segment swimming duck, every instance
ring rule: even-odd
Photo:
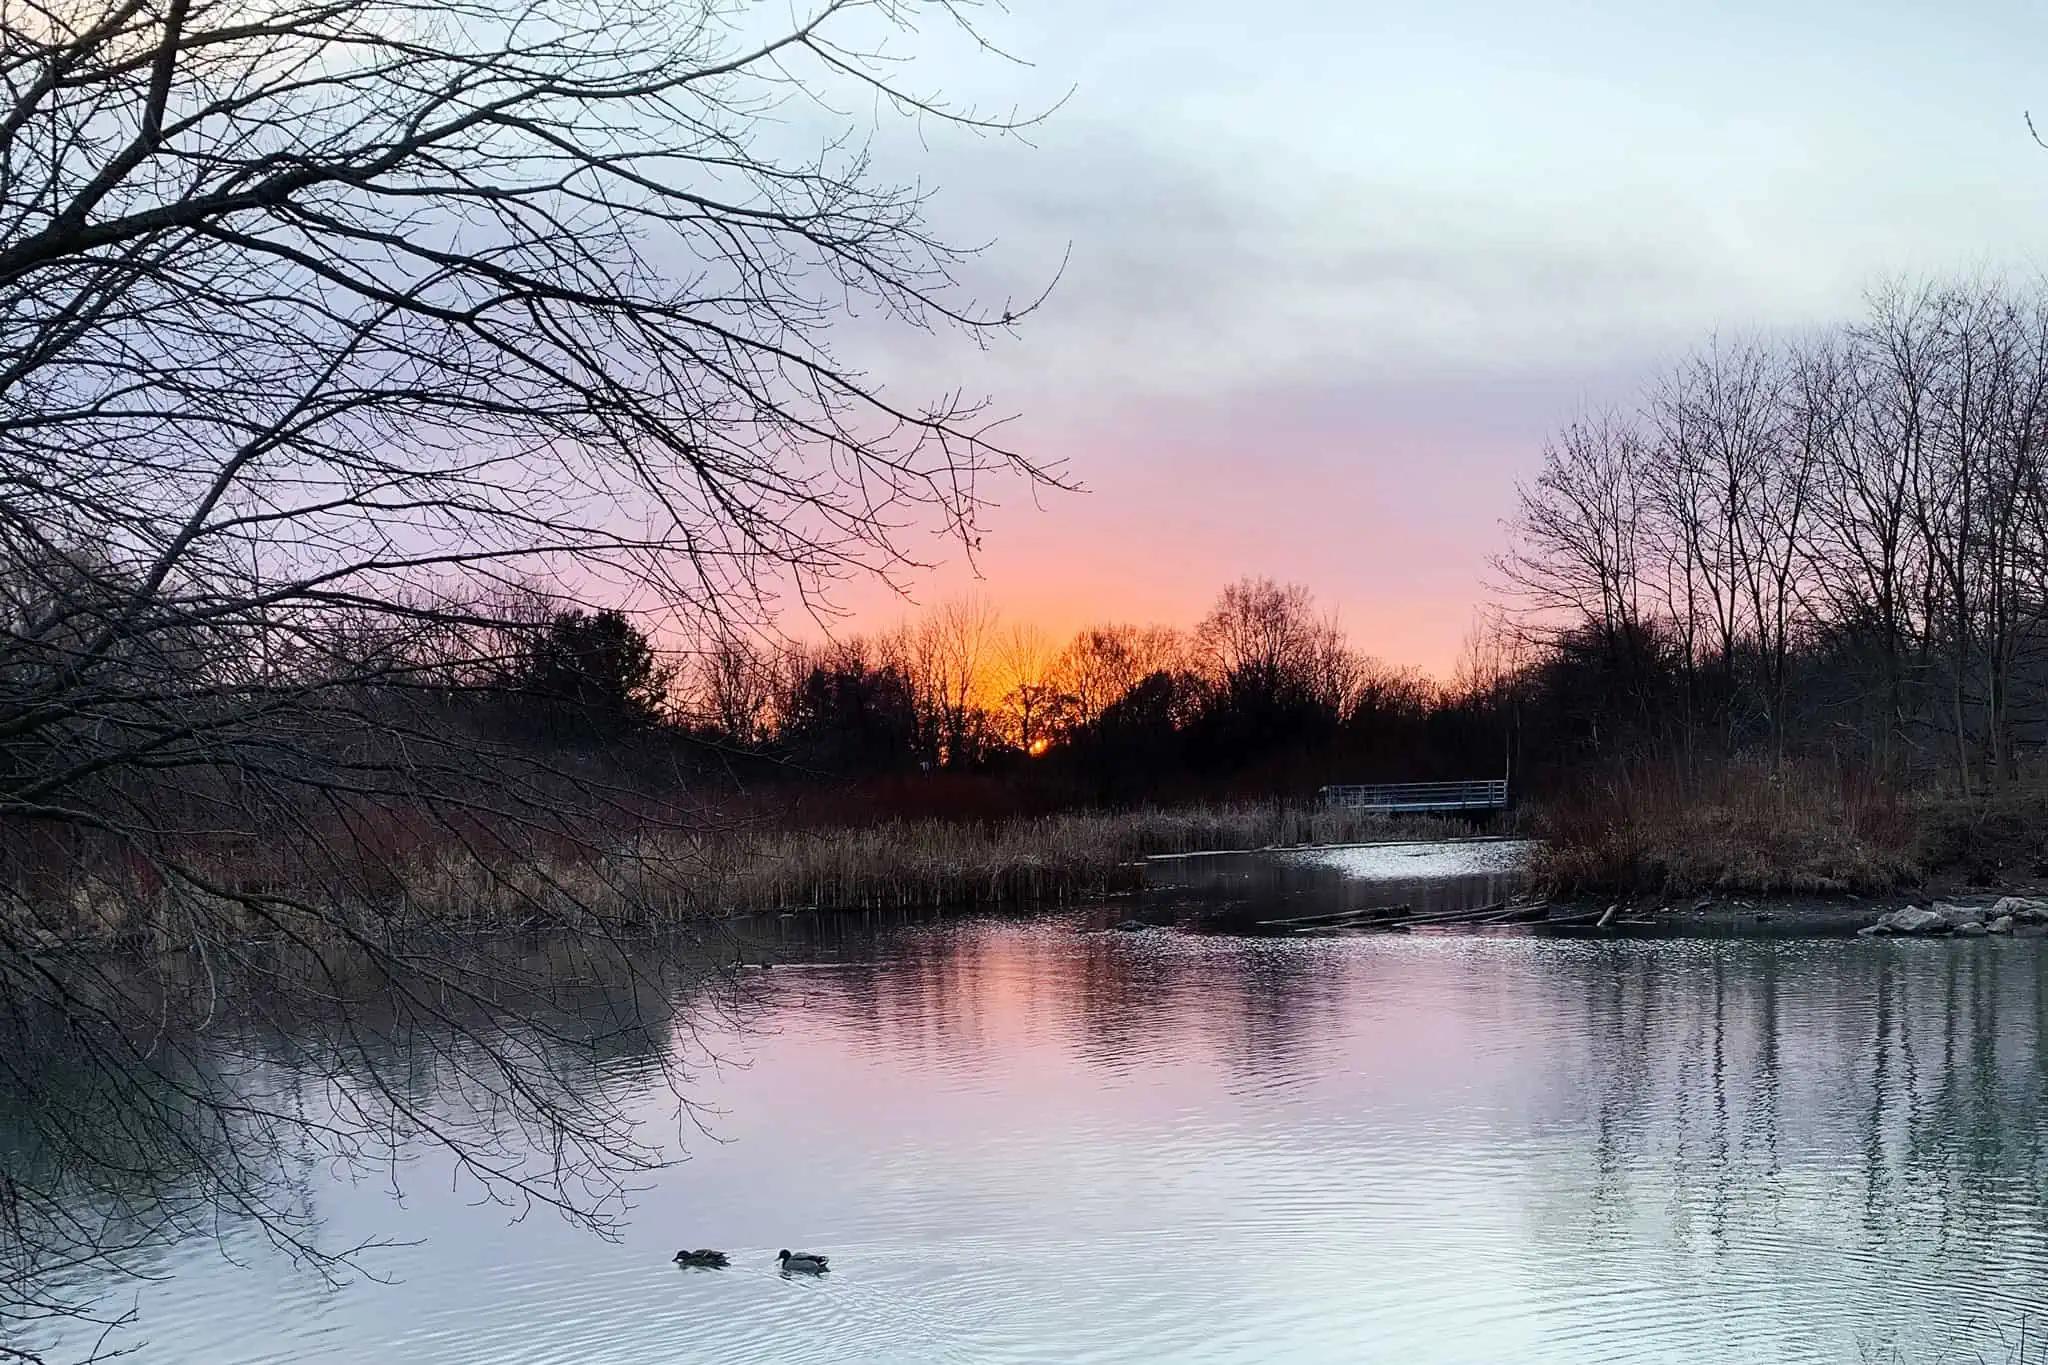
[[[782,1270],[786,1273],[806,1273],[813,1274],[822,1273],[828,1270],[828,1256],[806,1252],[792,1252],[784,1248],[778,1255]]]
[[[676,1264],[690,1267],[721,1268],[728,1266],[729,1260],[727,1254],[720,1251],[705,1249],[678,1250],[673,1259]]]

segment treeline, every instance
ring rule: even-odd
[[[154,831],[176,846],[228,844],[266,862],[295,834],[388,850],[475,834],[481,822],[551,840],[646,818],[685,822],[694,808],[729,808],[734,789],[895,789],[898,807],[864,812],[813,801],[812,816],[978,814],[1237,796],[1308,796],[1322,782],[1495,775],[1508,763],[1504,688],[1475,674],[1450,685],[1378,662],[1354,646],[1305,588],[1252,577],[1227,586],[1192,627],[1102,623],[1060,642],[978,600],[950,602],[896,629],[808,645],[730,630],[699,643],[635,614],[502,587],[420,601],[411,616],[333,612],[260,630],[219,626],[188,602],[149,594],[128,565],[99,552],[20,555],[0,573],[0,607],[40,641],[0,658],[0,790],[25,796],[69,789],[118,834]],[[56,866],[75,856],[75,837],[57,847],[16,861]],[[0,839],[25,840],[35,819],[0,829]]]
[[[739,774],[799,783],[969,772],[1030,785],[1061,800],[1119,803],[1218,793],[1307,793],[1324,781],[1497,774],[1507,760],[1503,717],[1492,692],[1464,678],[1448,688],[1415,671],[1388,667],[1355,648],[1304,587],[1248,577],[1223,589],[1208,612],[1190,628],[1103,623],[1056,642],[1033,624],[1007,623],[984,601],[951,602],[898,629],[807,646],[730,634],[662,668],[623,616],[564,613],[509,658],[503,689],[520,704],[511,714],[556,735],[605,726],[667,729]]]
[[[1969,791],[2014,779],[2041,749],[2048,678],[2042,651],[2048,584],[2048,294],[1987,285],[1895,286],[1874,295],[1862,320],[1792,341],[1716,343],[1677,366],[1630,412],[1614,412],[1568,426],[1546,449],[1541,475],[1523,489],[1499,573],[1518,610],[1521,677],[1550,677],[1544,740],[1561,762],[1653,753],[1688,767],[1734,754],[1821,757],[1893,780],[1935,778]]]

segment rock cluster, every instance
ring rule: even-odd
[[[1877,921],[1858,932],[1863,935],[1890,935],[1979,937],[1994,934],[2011,934],[2026,925],[2048,925],[2048,900],[2007,896],[1988,907],[1936,902],[1926,907],[1907,906],[1879,917]]]

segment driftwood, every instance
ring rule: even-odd
[[[1429,912],[1408,917],[1400,922],[1409,925],[1431,925],[1473,923],[1486,921],[1506,908],[1504,902],[1497,902],[1483,906],[1449,911]]]
[[[1347,926],[1361,933],[1380,930],[1401,932],[1416,927],[1485,923],[1504,911],[1505,903],[1498,903],[1450,911],[1439,911],[1405,915]]]
[[[1412,913],[1406,904],[1256,921],[1259,927],[1306,935],[1344,936],[1380,932],[1407,932],[1416,928],[1499,924],[1526,925],[1536,928],[1571,928],[1628,929],[1654,927],[1654,919],[1619,919],[1619,906],[1601,910],[1565,910],[1554,913],[1549,901],[1524,904],[1501,902],[1461,909]]]
[[[1551,909],[1547,901],[1521,906],[1512,906],[1490,916],[1482,922],[1507,924],[1543,922],[1549,919]]]
[[[1408,912],[1409,906],[1400,904],[1282,918],[1262,919],[1254,922],[1259,928],[1338,927],[1364,919],[1397,917]]]

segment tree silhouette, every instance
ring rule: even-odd
[[[555,614],[515,661],[509,683],[517,695],[535,702],[543,730],[550,738],[609,740],[655,724],[662,716],[673,671],[660,667],[647,637],[621,612],[609,609],[595,612],[569,610]]]

